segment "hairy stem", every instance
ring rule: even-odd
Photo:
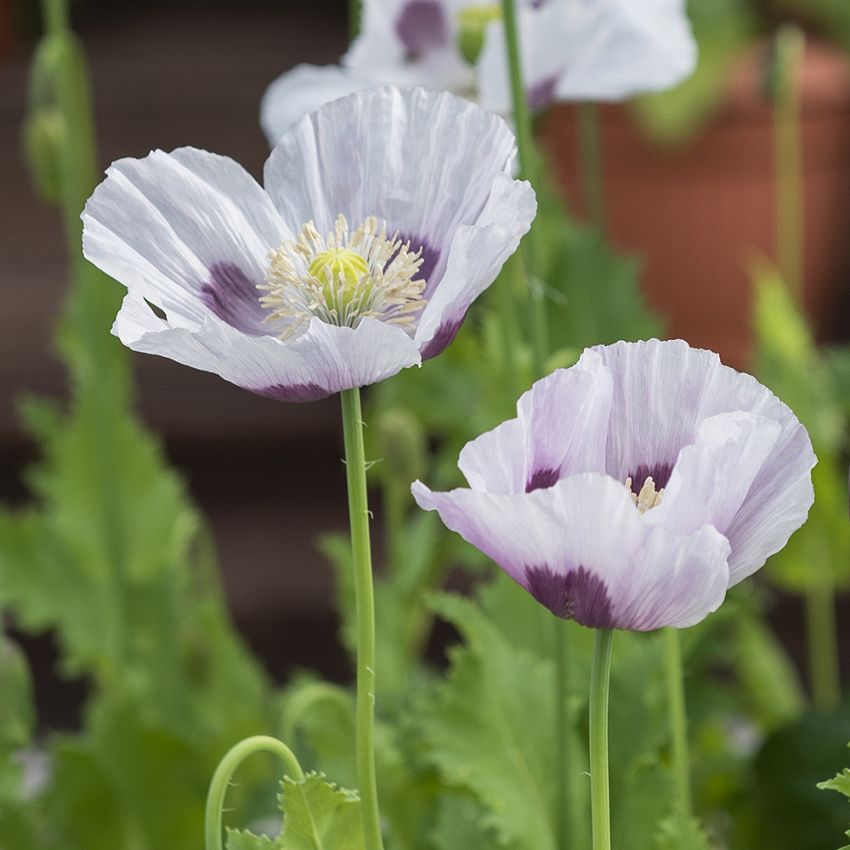
[[[357,655],[356,748],[358,783],[362,802],[363,826],[367,850],[382,850],[375,763],[374,739],[375,671],[375,615],[366,478],[366,468],[360,395],[358,388],[341,392],[345,453],[357,619]]]
[[[684,689],[682,657],[679,630],[667,627],[664,631],[665,649],[665,669],[674,779],[676,795],[675,806],[677,815],[685,822],[689,820],[692,814],[692,802],[685,694]]]
[[[296,781],[304,780],[304,774],[297,759],[289,748],[280,741],[269,736],[254,736],[241,741],[229,750],[219,764],[214,774],[208,794],[205,813],[205,850],[222,850],[222,818],[227,790],[233,775],[240,765],[253,754],[260,752],[267,752],[278,756],[283,761],[286,776]]]
[[[511,91],[513,116],[517,142],[520,176],[533,182],[533,141],[531,119],[523,78],[515,0],[502,0],[502,5]],[[523,248],[526,272],[528,280],[530,315],[529,325],[535,378],[543,377],[548,351],[548,329],[543,288],[536,276],[536,261],[538,256],[535,247],[535,232],[533,226],[524,239]]]
[[[608,713],[611,655],[613,633],[612,629],[596,629],[595,636],[589,707],[591,803],[592,819],[592,850],[611,850],[610,803],[608,753]]]

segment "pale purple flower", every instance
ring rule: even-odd
[[[758,570],[805,520],[813,500],[811,470],[816,461],[808,434],[789,408],[753,378],[722,365],[714,352],[690,348],[684,341],[652,341],[588,348],[574,367],[557,371],[535,384],[517,403],[518,416],[468,443],[458,461],[470,487],[435,493],[417,480],[412,489],[419,506],[438,511],[444,523],[492,558],[551,612],[591,627],[648,630],[664,626],[684,627],[697,623],[721,604],[727,589]]]
[[[484,108],[507,116],[511,111],[510,86],[500,2],[475,2],[471,0],[364,0],[361,31],[338,66],[319,67],[302,64],[278,78],[265,93],[261,108],[261,123],[272,145],[302,115],[335,98],[376,85],[421,86],[436,90],[449,90],[478,101]],[[667,88],[687,77],[695,68],[697,49],[685,11],[684,0],[532,0],[517,0],[524,82],[530,106],[538,110],[557,100],[621,100],[635,94]]]
[[[352,94],[304,118],[281,139],[266,163],[263,188],[233,160],[188,147],[115,162],[83,212],[85,257],[128,288],[113,330],[126,346],[214,373],[257,394],[283,400],[305,401],[376,382],[440,352],[454,338],[472,301],[492,282],[529,227],[537,206],[531,186],[510,177],[516,142],[503,120],[452,94],[385,88]]]

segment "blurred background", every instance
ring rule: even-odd
[[[718,2],[729,14],[714,17],[702,48],[701,69],[683,109],[674,97],[603,109],[603,144],[608,222],[614,246],[637,257],[646,298],[667,323],[668,334],[717,350],[728,364],[746,369],[752,351],[750,267],[760,254],[776,253],[772,113],[764,95],[767,42],[763,36],[778,19],[798,20],[812,35],[800,75],[805,183],[805,304],[818,340],[827,344],[850,340],[850,62],[843,46],[850,45],[850,3]],[[162,442],[214,532],[228,605],[242,634],[278,682],[296,667],[312,667],[330,678],[344,679],[349,667],[336,639],[332,571],[313,543],[320,533],[347,525],[337,398],[309,405],[277,404],[252,396],[216,378],[156,357],[134,357],[140,415]],[[150,149],[192,145],[231,156],[259,177],[268,148],[258,123],[259,97],[277,75],[300,62],[335,63],[348,40],[345,3],[322,0],[118,3],[90,0],[74,4],[74,25],[90,56],[102,166],[121,156],[144,156]],[[28,66],[40,25],[35,2],[0,0],[0,297],[0,498],[17,505],[26,497],[24,473],[36,452],[17,421],[17,403],[29,394],[63,398],[67,381],[51,343],[68,279],[60,215],[35,199],[23,162],[19,135],[26,105]],[[49,636],[19,636],[33,666],[40,723],[52,727],[76,724],[84,687],[54,673],[55,649]],[[576,173],[576,117],[571,107],[558,107],[539,121],[540,138],[571,211],[582,213]],[[770,616],[796,661],[805,669],[799,598],[782,597]],[[847,636],[850,612],[843,606],[839,634]]]

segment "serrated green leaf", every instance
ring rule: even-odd
[[[850,798],[850,768],[845,768],[842,773],[837,774],[834,778],[817,784],[817,787],[822,790],[831,790],[842,794]]]
[[[660,823],[656,840],[654,850],[695,850],[712,850],[712,846],[706,834],[699,823],[695,818],[682,819],[681,817],[671,816]]]
[[[484,812],[480,804],[470,796],[443,794],[439,801],[436,820],[430,838],[433,850],[459,850],[463,848],[481,848],[494,847],[498,844],[495,836],[484,824]],[[500,844],[503,848],[508,845]]]
[[[226,850],[273,850],[276,846],[275,842],[271,839],[265,836],[259,836],[243,830],[228,829],[226,835]]]
[[[553,753],[549,741],[554,718],[553,665],[509,644],[471,601],[443,594],[434,601],[439,614],[453,623],[463,633],[468,645],[452,649],[450,674],[440,688],[434,706],[421,718],[432,757],[448,784],[470,790],[480,801],[484,809],[483,827],[496,831],[500,844],[547,850],[554,847]]]
[[[284,817],[283,831],[275,846],[282,850],[362,850],[365,846],[360,813],[360,802],[356,793],[328,783],[322,775],[312,773],[299,783],[286,777],[283,782],[280,804]]]

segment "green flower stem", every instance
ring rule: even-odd
[[[304,780],[304,774],[297,759],[289,748],[279,740],[269,736],[254,736],[240,742],[231,748],[220,762],[214,774],[208,794],[205,813],[205,850],[222,850],[222,822],[226,793],[233,775],[243,761],[258,752],[266,752],[279,756],[285,767],[285,775],[296,781]]]
[[[775,157],[777,262],[788,287],[798,304],[802,304],[803,290],[803,174],[800,129],[800,97],[798,85],[798,73],[805,49],[805,38],[799,27],[788,25],[778,31],[775,43],[774,90],[774,141]]]
[[[591,801],[592,821],[592,850],[611,850],[610,804],[608,754],[608,713],[611,653],[613,629],[596,629],[595,636],[589,707]]]
[[[363,825],[367,850],[382,850],[376,778],[374,740],[375,664],[375,618],[366,476],[366,468],[360,395],[358,388],[341,392],[343,424],[357,619],[357,661],[356,748],[358,783],[362,803]]]
[[[786,25],[776,34],[774,60],[774,129],[777,263],[790,292],[798,306],[802,308],[804,293],[804,214],[803,196],[804,176],[801,137],[801,99],[798,80],[800,68],[805,52],[805,35],[796,25]],[[811,576],[806,592],[805,606],[808,649],[810,661],[812,694],[815,706],[824,712],[833,709],[840,700],[839,657],[835,613],[835,589],[830,575]]]
[[[359,33],[360,29],[362,12],[361,5],[361,0],[349,0],[349,31],[350,39],[353,41]]]
[[[691,819],[692,811],[692,799],[685,699],[681,647],[679,630],[667,627],[664,631],[665,649],[665,670],[667,690],[668,713],[672,746],[672,759],[676,793],[675,801],[677,814],[685,822]]]
[[[502,4],[511,90],[513,115],[517,144],[520,173],[521,178],[530,180],[534,185],[533,144],[531,118],[527,102],[522,70],[515,0],[502,0]],[[548,351],[548,329],[543,289],[536,277],[536,261],[538,257],[535,247],[535,231],[533,226],[523,241],[525,265],[528,281],[530,313],[529,325],[531,337],[534,372],[536,378],[543,377]],[[511,315],[508,320],[514,320]]]
[[[604,235],[606,228],[604,192],[604,175],[602,151],[602,139],[601,116],[598,104],[589,102],[578,105],[578,122],[580,169],[585,211],[587,216],[597,230]]]
[[[841,691],[834,587],[829,577],[811,579],[806,592],[805,601],[807,628],[807,638],[810,666],[811,685],[814,705],[819,711],[830,712],[838,706],[841,698]]]
[[[584,819],[580,804],[579,791],[574,778],[578,775],[582,757],[578,750],[578,740],[571,726],[568,703],[571,670],[567,652],[572,630],[576,625],[553,617],[556,673],[556,712],[555,716],[556,728],[559,737],[558,744],[556,784],[557,794],[556,814],[557,846],[560,850],[571,850],[582,846],[581,826]]]

